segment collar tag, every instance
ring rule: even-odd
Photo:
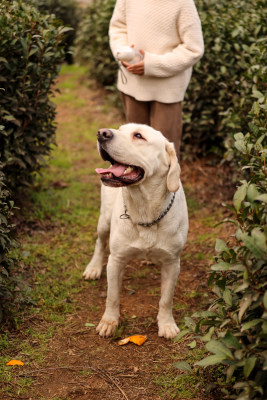
[[[128,215],[125,210],[125,213],[120,215],[120,219],[130,219],[129,213]]]

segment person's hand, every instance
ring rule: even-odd
[[[143,60],[135,64],[130,64],[126,62],[123,62],[123,64],[129,72],[138,75],[144,75],[144,58]],[[145,52],[142,50],[140,50],[140,52],[145,58]]]

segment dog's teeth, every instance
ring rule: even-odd
[[[128,168],[124,171],[124,174],[128,174],[128,173],[132,172],[133,168],[129,166],[130,167],[126,167]]]

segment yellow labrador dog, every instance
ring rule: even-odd
[[[187,240],[188,226],[188,216],[185,196],[180,180],[180,170],[173,144],[167,141],[161,133],[148,126],[130,123],[122,126],[117,130],[113,129],[100,129],[97,135],[99,152],[103,159],[110,162],[111,166],[107,169],[96,169],[97,173],[101,175],[102,186],[101,197],[101,211],[97,229],[98,233],[94,254],[84,273],[85,279],[97,279],[101,276],[104,252],[109,233],[109,241],[110,253],[107,266],[108,289],[105,312],[97,328],[100,336],[107,337],[113,334],[119,322],[120,310],[120,289],[126,264],[133,258],[144,258],[161,265],[161,298],[159,304],[158,320],[159,336],[170,338],[175,337],[179,331],[172,314],[172,304],[175,285],[180,269],[180,254]]]

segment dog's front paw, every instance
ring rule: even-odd
[[[177,336],[177,335],[180,331],[174,320],[173,321],[169,321],[164,323],[160,323],[159,321],[158,327],[159,325],[159,330],[158,334],[160,337],[164,337],[167,339],[171,339]]]
[[[86,280],[95,280],[100,278],[102,270],[102,266],[98,267],[89,263],[86,268],[83,274],[83,276],[85,279]]]
[[[118,325],[118,321],[113,319],[106,319],[102,318],[99,324],[96,329],[96,330],[102,338],[103,337],[108,337],[113,336],[113,335],[115,332]]]

